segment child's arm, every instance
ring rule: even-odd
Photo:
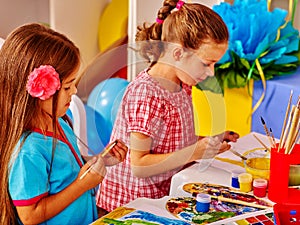
[[[130,140],[130,150],[131,168],[134,175],[138,177],[148,177],[169,171],[185,165],[196,160],[201,159],[213,158],[217,154],[228,150],[230,147],[227,142],[220,142],[218,137],[207,137],[200,139],[194,144],[186,147],[178,151],[170,153],[162,154],[154,154],[150,153],[152,143],[152,139],[144,134],[138,133],[131,133]]]
[[[105,165],[101,157],[98,157],[89,162],[82,167],[78,176],[70,185],[60,192],[56,194],[48,196],[43,198],[35,204],[27,206],[18,206],[16,207],[19,217],[23,224],[36,224],[41,223],[53,217],[58,214],[78,198],[86,191],[93,188],[101,183],[106,173]],[[82,180],[80,177],[90,166],[94,166],[93,167]]]

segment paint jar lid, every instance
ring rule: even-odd
[[[248,173],[242,173],[238,175],[238,179],[240,183],[247,183],[252,182],[252,175]]]
[[[206,203],[210,203],[211,201],[211,196],[207,194],[199,193],[198,195],[197,193],[196,200],[197,202]]]
[[[253,186],[256,187],[267,187],[268,181],[265,179],[259,178],[257,178],[253,180]]]

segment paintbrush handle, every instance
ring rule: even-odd
[[[265,148],[269,151],[271,150],[257,137],[254,133],[253,135],[258,142]]]
[[[234,154],[239,157],[243,160],[247,160],[247,158],[238,152],[232,149],[229,149],[229,151],[230,151]]]
[[[288,136],[292,120],[292,118],[293,118],[296,107],[293,104],[291,111],[290,116],[289,114],[289,119],[288,119],[286,127],[284,133],[282,140],[281,144],[282,143],[282,145],[280,146],[280,150],[282,148],[285,148],[285,152],[286,154],[288,153],[288,149],[286,147],[286,140]]]
[[[115,141],[112,143],[106,148],[104,150],[101,154],[102,157],[106,156],[110,151],[117,143],[117,141]]]
[[[92,164],[80,177],[79,179],[81,179],[79,180],[83,179],[92,168],[94,164]]]
[[[291,151],[291,146],[294,144],[292,143],[294,138],[297,134],[297,130],[298,124],[300,113],[300,109],[297,107],[295,107],[295,108],[292,120],[291,121],[291,127],[289,133],[287,137],[286,146],[286,150],[289,154]]]
[[[249,202],[247,202],[239,200],[228,198],[221,196],[210,196],[213,198],[219,199],[217,200],[220,201],[231,203],[243,205],[247,206],[252,207],[263,209],[266,209],[271,207],[272,206],[260,205],[255,203]]]
[[[278,150],[279,152],[282,147],[282,144],[284,133],[286,126],[287,121],[290,109],[292,99],[293,95],[293,90],[291,90],[289,99],[288,104],[287,106],[284,120],[281,133],[278,147]]]

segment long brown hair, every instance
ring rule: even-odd
[[[1,92],[0,99],[0,122],[1,126],[0,133],[0,160],[1,164],[0,171],[0,205],[1,211],[0,224],[17,224],[15,210],[11,201],[8,189],[8,180],[9,166],[12,154],[22,134],[32,129],[33,125],[33,119],[38,117],[41,112],[39,107],[37,98],[31,97],[26,90],[26,85],[29,73],[41,65],[52,65],[59,74],[61,82],[74,71],[80,63],[80,56],[78,48],[65,36],[45,26],[35,23],[30,24],[26,24],[15,29],[6,39],[0,51],[0,88]],[[53,97],[53,124],[55,124],[57,101],[57,91]]]
[[[204,41],[209,40],[219,44],[220,43],[228,42],[229,37],[229,33],[226,25],[220,16],[210,8],[201,4],[195,3],[186,3],[178,10],[174,10],[179,0],[165,0],[162,7],[158,11],[157,18],[163,22],[158,23],[158,22],[148,25],[145,22],[142,26],[138,26],[138,31],[136,34],[136,39],[139,43],[140,48],[139,50],[141,55],[152,64],[156,62],[163,52],[164,49],[163,42],[170,43],[177,43],[188,49],[192,49],[197,50]]]

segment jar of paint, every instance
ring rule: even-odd
[[[268,182],[266,179],[258,178],[253,180],[253,194],[257,197],[265,197],[266,195],[267,188]]]
[[[196,199],[196,211],[199,212],[204,212],[204,213],[209,211],[210,208],[211,196],[207,194],[199,193],[201,194],[197,194]]]
[[[251,174],[247,173],[242,173],[238,175],[238,179],[241,193],[242,192],[250,192],[252,189],[252,181],[253,179]]]
[[[231,173],[231,185],[234,189],[235,188],[239,189],[240,185],[239,187],[238,175],[244,172],[237,170],[233,170]]]

